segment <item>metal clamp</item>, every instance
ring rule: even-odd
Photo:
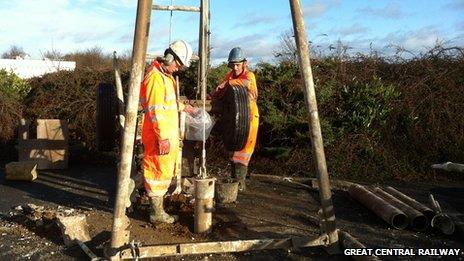
[[[129,245],[129,246],[131,250],[132,256],[134,259],[135,260],[139,260],[140,255],[140,251],[139,248],[141,245],[141,243],[136,243],[134,242],[136,241],[132,240]]]

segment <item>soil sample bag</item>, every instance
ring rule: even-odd
[[[205,140],[207,139],[215,122],[211,116],[203,109],[197,108],[195,111],[189,114],[187,112],[185,123],[185,140],[194,140],[199,141],[203,140],[203,130],[205,130]]]

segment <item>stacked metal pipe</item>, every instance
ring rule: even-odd
[[[378,215],[382,219],[397,229],[405,229],[408,224],[408,218],[403,212],[386,201],[380,197],[376,195],[361,185],[353,184],[349,189],[349,194],[355,199]]]
[[[384,190],[376,186],[371,192],[362,185],[353,184],[349,189],[350,195],[355,199],[378,215],[382,219],[397,229],[404,229],[409,225],[414,231],[425,231],[430,225],[435,228],[439,229],[443,233],[449,235],[454,233],[454,223],[448,216],[442,213],[441,209],[436,201],[432,200],[434,210],[431,209],[408,196],[391,187],[386,187]]]
[[[354,184],[349,188],[349,192],[352,197],[371,210],[396,229],[404,229],[409,225],[414,231],[425,231],[429,226],[430,222],[435,215],[435,212],[429,208],[391,187],[388,187],[384,190],[378,187],[375,188],[371,191],[360,185]]]
[[[424,231],[428,228],[429,224],[428,219],[425,215],[405,203],[397,198],[378,187],[374,189],[375,194],[376,194],[385,200],[390,204],[402,211],[408,217],[409,221],[409,225],[413,230],[418,231]]]
[[[397,198],[408,205],[422,213],[429,219],[432,219],[435,214],[433,210],[432,210],[426,206],[418,202],[412,198],[400,192],[392,187],[388,186],[385,190],[393,196]]]

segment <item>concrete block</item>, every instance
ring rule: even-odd
[[[68,165],[68,133],[67,122],[64,120],[50,119],[37,119],[37,139],[27,139],[28,137],[26,130],[23,131],[19,140],[19,161],[33,161],[38,164],[37,169],[66,169]],[[22,120],[21,123],[22,129],[26,129],[27,125],[26,121]]]
[[[88,226],[85,215],[78,215],[74,216],[57,216],[58,224],[61,230],[64,242],[66,246],[70,246],[77,243],[76,241],[86,242],[91,240],[89,233]]]
[[[6,163],[5,170],[6,176],[4,177],[8,180],[13,180],[32,181],[36,179],[37,177],[37,173],[36,169],[37,167],[37,163],[33,162],[29,162],[25,161],[27,162],[11,162],[7,164]]]
[[[67,123],[65,120],[53,119],[37,119],[37,139],[58,140],[68,140],[68,136],[69,136],[68,132]]]

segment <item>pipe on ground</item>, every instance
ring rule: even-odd
[[[431,222],[431,226],[439,230],[444,234],[446,235],[450,235],[454,234],[455,230],[455,225],[452,219],[447,215],[442,213],[438,213],[432,218]]]
[[[420,212],[406,204],[400,200],[378,187],[374,188],[374,193],[379,196],[392,205],[405,213],[408,217],[410,222],[409,224],[412,229],[416,231],[424,231],[428,228],[429,222],[428,218]]]
[[[352,197],[372,211],[385,221],[397,229],[402,229],[406,228],[409,222],[408,217],[400,210],[368,190],[364,186],[353,184],[348,190],[351,197]]]
[[[435,216],[435,212],[433,210],[418,202],[412,198],[395,189],[394,188],[390,186],[385,188],[385,191],[389,193],[393,196],[422,213],[430,220]]]
[[[430,193],[429,197],[432,207],[436,214],[432,219],[431,221],[431,225],[432,227],[440,230],[443,234],[447,235],[451,235],[454,233],[455,229],[455,225],[453,220],[448,215],[444,214],[439,203],[435,200],[434,196]]]

